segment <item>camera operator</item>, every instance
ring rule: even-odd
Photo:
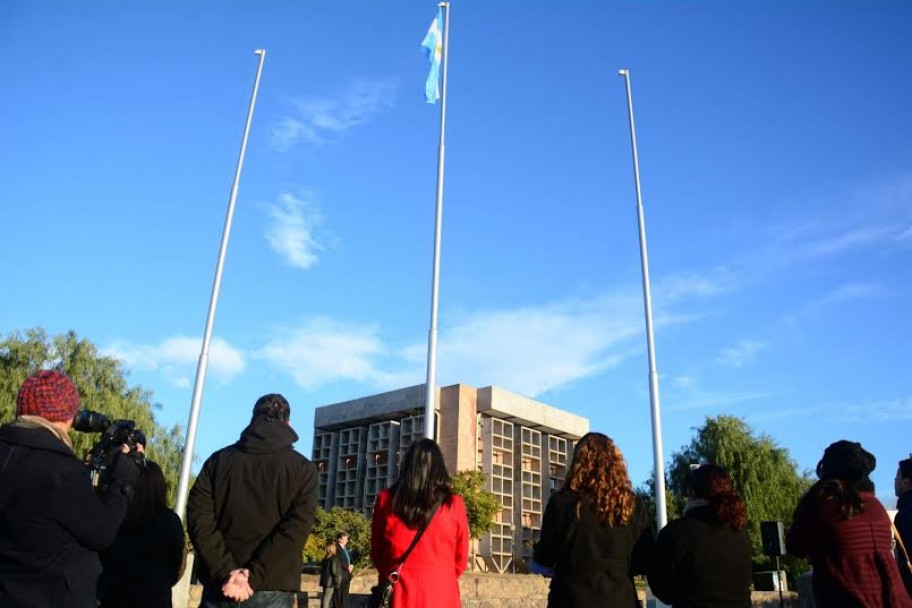
[[[73,451],[68,432],[80,407],[79,394],[74,384],[64,375],[51,371],[41,371],[26,379],[18,393],[15,421],[0,428],[0,579],[0,606],[7,608],[32,608],[43,607],[94,608],[96,604],[96,582],[101,569],[97,552],[111,544],[120,527],[132,496],[138,469],[132,460],[119,455],[114,461],[108,490],[100,497],[94,490],[85,467]]]

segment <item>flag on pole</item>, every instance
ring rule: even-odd
[[[443,20],[442,9],[438,7],[438,12],[431,24],[427,34],[421,44],[421,46],[429,60],[431,65],[425,88],[425,95],[427,103],[434,104],[440,97],[440,72],[442,56],[443,39],[442,30]]]

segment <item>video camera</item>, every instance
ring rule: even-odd
[[[121,447],[125,445],[130,449],[125,456],[130,457],[141,470],[145,467],[145,458],[143,453],[137,450],[137,444],[146,444],[146,438],[143,432],[136,428],[134,421],[118,419],[113,421],[103,414],[88,410],[79,410],[73,425],[73,430],[90,433],[102,433],[102,437],[91,449],[86,459],[93,485],[100,491],[105,491],[109,482],[110,472],[117,454],[121,452]]]

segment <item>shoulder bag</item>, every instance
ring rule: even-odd
[[[435,515],[441,503],[437,502],[426,525],[419,528],[410,545],[402,556],[398,566],[387,576],[387,580],[371,588],[371,594],[367,604],[368,608],[390,608],[395,584],[399,581],[400,576],[399,571],[423,534]]]

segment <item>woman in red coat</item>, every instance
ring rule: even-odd
[[[812,581],[815,603],[818,608],[912,608],[912,601],[907,594],[891,550],[892,534],[889,516],[874,494],[874,487],[869,477],[876,465],[876,458],[858,443],[842,440],[829,445],[817,467],[818,480],[801,499],[793,515],[793,522],[786,540],[789,553],[798,557],[807,557],[813,566]]]
[[[461,606],[458,578],[467,567],[469,538],[466,512],[462,498],[452,493],[450,479],[439,446],[432,439],[421,439],[411,445],[400,463],[399,475],[394,485],[378,495],[373,511],[371,545],[371,557],[378,570],[379,582],[386,581],[391,571],[398,570],[401,579],[394,586],[391,608],[457,608]],[[420,527],[427,525],[426,530],[400,569],[401,557],[408,548]]]

